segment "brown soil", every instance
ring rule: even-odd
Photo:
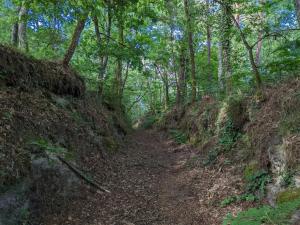
[[[82,193],[82,200],[74,202],[67,211],[59,215],[52,215],[46,218],[46,225],[62,224],[89,225],[169,225],[184,225],[201,224],[206,225],[221,224],[225,215],[230,212],[234,213],[250,206],[246,203],[224,207],[220,206],[221,201],[229,196],[241,193],[242,182],[239,175],[231,166],[225,165],[221,159],[219,164],[214,168],[206,168],[199,166],[195,166],[191,163],[196,156],[196,150],[184,145],[180,146],[176,145],[163,134],[156,131],[138,131],[128,137],[125,145],[119,154],[115,156],[115,164],[102,185],[112,192],[109,194],[89,189]]]

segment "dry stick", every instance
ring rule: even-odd
[[[94,182],[90,179],[85,176],[82,171],[81,171],[74,166],[70,163],[65,160],[65,159],[60,156],[57,156],[58,159],[64,164],[78,177],[82,179],[88,183],[90,185],[102,191],[107,193],[111,193],[110,191],[101,186]]]

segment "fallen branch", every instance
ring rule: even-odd
[[[108,193],[112,193],[110,191],[96,183],[86,176],[83,172],[78,169],[73,165],[65,160],[65,159],[60,156],[57,156],[58,159],[64,164],[78,177],[82,179],[87,183],[92,186],[100,190],[101,191]]]

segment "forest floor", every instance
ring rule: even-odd
[[[235,204],[221,208],[220,202],[229,196],[241,193],[242,185],[241,175],[234,167],[228,166],[222,158],[219,163],[213,167],[194,166],[195,158],[200,157],[197,150],[185,145],[178,145],[168,138],[166,134],[152,130],[150,131],[138,131],[128,136],[125,144],[114,160],[116,165],[112,167],[111,174],[108,174],[107,180],[103,185],[112,192],[105,193],[88,190],[82,193],[82,199],[70,205],[67,212],[63,212],[60,216],[46,218],[46,224],[52,225],[56,224],[101,225],[183,225],[208,225],[221,224],[224,217],[230,212],[235,213],[245,208],[249,207],[249,203]]]

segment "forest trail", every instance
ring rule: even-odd
[[[224,196],[226,196],[237,191],[232,184],[238,185],[231,169],[223,170],[219,168],[209,168],[190,166],[195,156],[194,150],[185,145],[179,146],[162,133],[154,131],[137,131],[128,137],[126,143],[121,152],[121,156],[116,157],[117,164],[117,168],[112,168],[112,174],[110,174],[105,185],[111,192],[110,194],[104,193],[87,191],[81,195],[83,199],[70,206],[68,212],[61,215],[61,217],[49,217],[47,224],[78,224],[83,225],[87,224],[96,225],[179,225],[220,224],[229,209],[220,207],[220,202]],[[229,211],[234,211],[240,209],[233,206]]]

